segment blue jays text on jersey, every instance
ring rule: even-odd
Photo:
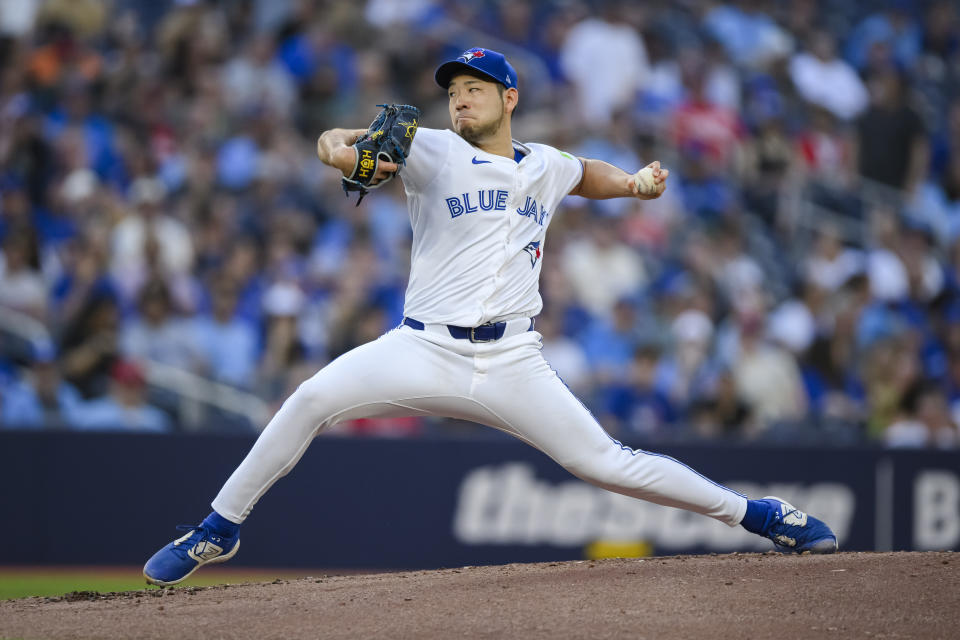
[[[445,199],[451,218],[456,218],[462,215],[483,211],[505,211],[507,202],[510,197],[509,191],[503,190],[485,189],[474,193],[464,193],[459,196],[452,196]],[[531,196],[526,196],[524,205],[516,209],[516,213],[530,218],[542,227],[549,212]]]
[[[546,145],[513,141],[514,157],[492,155],[469,143],[453,131],[419,127],[400,178],[404,185],[412,227],[411,266],[403,314],[424,323],[469,326],[536,315],[542,307],[539,285],[544,235],[565,197],[581,180],[583,167],[577,158]],[[540,246],[529,247],[531,242],[540,242]]]

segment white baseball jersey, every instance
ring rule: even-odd
[[[521,161],[481,151],[453,131],[421,128],[417,131],[406,166],[400,172],[406,192],[413,231],[411,270],[403,314],[422,322],[472,326],[520,317],[533,317],[543,308],[538,286],[545,234],[561,200],[580,182],[584,168],[578,159],[547,145],[513,143],[525,155]]]

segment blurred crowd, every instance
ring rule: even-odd
[[[383,102],[409,102],[423,109],[425,127],[448,127],[445,95],[432,80],[437,63],[475,45],[504,51],[521,73],[514,135],[635,170],[656,158],[671,170],[668,191],[658,201],[566,199],[547,236],[541,285],[545,306],[537,321],[546,358],[610,432],[630,441],[702,438],[949,448],[960,446],[960,21],[955,2],[801,0],[675,1],[497,0],[0,0],[0,428],[214,429],[230,421],[223,410],[186,411],[175,387],[152,384],[151,367],[157,363],[255,394],[276,408],[298,383],[337,356],[400,323],[411,235],[399,180],[354,205],[340,190],[339,175],[316,160],[315,139],[328,127],[365,127]],[[438,428],[430,420],[362,420],[342,427],[346,433],[416,436]]]

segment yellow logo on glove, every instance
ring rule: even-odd
[[[416,118],[413,122],[400,122],[399,124],[406,127],[405,137],[412,140],[417,130],[418,126]]]
[[[375,162],[371,151],[367,149],[360,150],[361,155],[359,163],[360,170],[357,174],[363,178],[367,178],[375,165]]]

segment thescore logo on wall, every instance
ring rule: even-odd
[[[770,549],[769,542],[735,527],[729,527],[713,519],[677,509],[660,506],[602,490],[578,480],[570,480],[554,483],[536,478],[533,466],[525,462],[475,468],[466,474],[460,486],[453,522],[454,535],[459,543],[471,545],[531,545],[582,546],[598,540],[617,541],[643,541],[653,545],[655,552],[678,552],[696,548],[720,551],[739,550],[752,551]],[[843,547],[855,510],[855,494],[848,486],[838,483],[794,484],[759,484],[731,481],[723,484],[749,496],[776,495],[794,502],[830,523]]]

